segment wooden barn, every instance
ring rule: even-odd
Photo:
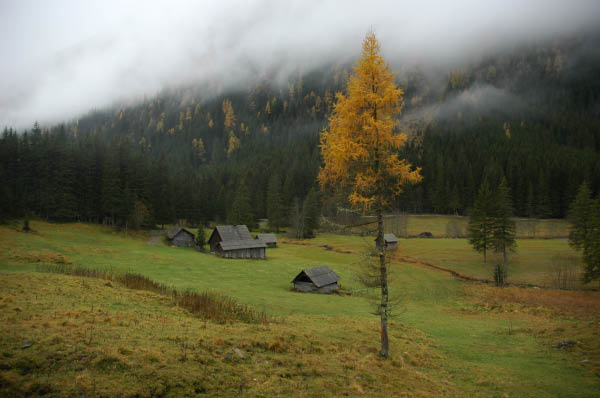
[[[226,226],[216,226],[213,231],[208,241],[211,251],[220,257],[229,258],[253,258],[266,259],[266,244],[262,241],[258,239],[253,239],[246,225],[228,225]]]
[[[184,228],[180,227],[176,227],[167,234],[167,238],[172,245],[180,247],[191,247],[195,245],[195,238],[194,234]]]
[[[294,289],[306,292],[329,293],[338,289],[338,282],[341,278],[327,266],[319,266],[302,270],[293,280],[294,285]]]
[[[385,246],[386,250],[396,250],[398,246],[398,238],[393,234],[384,234],[384,238]],[[377,244],[377,239],[375,239],[377,247],[379,247],[378,242]]]
[[[277,246],[277,237],[275,234],[269,233],[265,233],[267,234],[258,234],[257,239],[258,239],[262,241],[266,244],[267,248],[276,248]]]

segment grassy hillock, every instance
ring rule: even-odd
[[[195,251],[148,244],[149,236],[142,233],[131,235],[87,224],[51,224],[32,221],[33,233],[26,234],[6,226],[0,229],[0,396],[235,396],[324,396],[519,396],[597,396],[600,391],[600,342],[597,337],[600,320],[600,299],[597,293],[495,287],[464,281],[417,263],[392,261],[392,292],[402,300],[391,326],[391,360],[378,358],[378,318],[372,315],[373,306],[353,275],[361,267],[362,238],[336,235],[319,236],[316,240],[283,242],[278,249],[268,249],[268,260],[225,260]],[[113,274],[136,273],[180,291],[213,292],[268,314],[268,322],[212,321],[179,305],[171,294],[131,289],[118,278],[113,280],[36,272],[49,264],[56,268],[85,267]],[[319,295],[292,292],[290,281],[301,268],[326,263],[342,277],[343,294]],[[401,252],[417,242],[427,246],[411,253],[413,260],[439,252],[438,260],[454,252],[438,245],[461,240],[442,239],[401,241]],[[546,246],[524,246],[519,241],[524,267],[535,258],[543,268]],[[563,254],[568,247],[555,246],[556,251]]]

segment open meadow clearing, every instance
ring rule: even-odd
[[[600,299],[597,292],[576,292],[512,287],[502,288],[459,280],[448,274],[416,263],[393,261],[391,288],[402,299],[390,328],[391,360],[378,358],[378,318],[370,314],[373,308],[355,275],[361,265],[362,253],[371,239],[336,235],[320,235],[316,239],[301,241],[281,239],[280,248],[267,250],[267,260],[228,260],[187,249],[148,244],[149,236],[143,233],[126,234],[95,225],[31,222],[34,233],[26,234],[6,226],[0,227],[0,309],[2,341],[0,392],[16,396],[59,395],[113,396],[120,390],[123,396],[231,396],[243,393],[253,396],[291,395],[296,396],[338,396],[554,396],[591,397],[600,395]],[[207,322],[174,305],[169,296],[125,288],[115,281],[36,272],[41,263],[138,273],[181,290],[218,291],[269,315],[272,322],[261,324]],[[401,239],[399,255],[477,275],[479,256],[460,239]],[[565,241],[518,241],[519,268],[532,268],[511,273],[526,280],[537,279],[554,254],[572,256]],[[327,295],[292,292],[290,282],[302,268],[326,264],[341,276],[342,293]]]

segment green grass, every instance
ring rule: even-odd
[[[414,237],[423,232],[430,232],[435,238],[454,237],[465,237],[468,233],[468,217],[462,216],[434,215],[403,215],[401,216],[385,216],[384,221],[384,226],[386,233],[394,233],[400,237]],[[551,238],[567,238],[569,230],[569,223],[562,219],[538,219],[516,218],[516,233],[518,238],[546,239]],[[375,223],[375,217],[357,217],[352,220],[339,220],[341,224],[358,225],[370,222],[374,223],[347,229],[353,233],[358,234],[367,231],[374,231],[376,227]]]
[[[137,309],[147,328],[136,334],[137,343],[127,342],[125,350],[137,345],[146,351],[156,341],[147,336],[155,326],[147,312],[162,313],[190,324],[187,329],[175,328],[173,334],[196,339],[206,333],[212,343],[222,335],[238,346],[249,339],[269,345],[280,338],[289,349],[283,353],[253,350],[253,359],[240,370],[221,361],[226,349],[207,344],[216,354],[203,353],[217,362],[210,372],[224,371],[234,381],[225,383],[221,395],[234,395],[240,379],[246,378],[250,395],[317,395],[322,387],[329,386],[335,394],[389,396],[403,391],[419,395],[437,395],[443,387],[449,396],[598,396],[600,375],[594,326],[598,324],[598,295],[584,293],[594,310],[575,317],[540,309],[544,304],[509,304],[506,298],[499,307],[490,308],[472,289],[491,289],[487,295],[499,290],[465,283],[444,273],[414,264],[392,263],[392,290],[403,298],[396,321],[391,327],[393,361],[379,362],[374,351],[377,347],[377,318],[371,315],[372,304],[361,295],[321,295],[297,293],[290,290],[292,278],[303,268],[326,263],[340,275],[344,290],[351,292],[361,287],[353,279],[360,265],[360,253],[373,239],[335,235],[323,235],[302,244],[280,243],[280,248],[267,250],[268,260],[226,260],[192,250],[148,245],[145,235],[128,236],[96,226],[80,224],[63,225],[31,222],[36,234],[25,234],[0,226],[0,270],[4,279],[0,294],[20,300],[19,294],[8,292],[6,286],[24,277],[39,263],[69,262],[77,266],[137,272],[163,283],[182,289],[219,291],[275,316],[281,322],[259,331],[236,325],[228,331],[209,325],[206,331],[198,332],[201,324],[187,319],[183,313],[171,314],[165,303],[150,312],[136,307],[156,304],[134,304],[140,299],[111,298],[106,292],[97,295],[102,307],[126,318]],[[479,255],[471,252],[463,239],[410,239],[401,241],[401,254],[408,257],[477,272]],[[570,255],[565,241],[519,241],[520,264],[527,267],[523,275],[537,275],[554,253]],[[28,309],[75,305],[61,296],[42,296],[29,296]],[[13,307],[25,305],[11,303],[0,309],[5,319],[16,318],[18,324],[3,334],[26,340],[20,318],[14,315]],[[551,348],[559,341],[568,340],[576,334],[582,350],[567,352]],[[295,358],[299,359],[301,368],[323,370],[314,380],[292,370]],[[199,370],[186,363],[179,369],[175,361],[160,359],[170,369],[188,374]],[[283,363],[281,371],[292,374],[292,378],[268,378],[265,374],[276,371],[275,360]],[[309,341],[314,341],[324,350],[322,355],[307,353]],[[96,299],[95,291],[88,289],[80,302],[89,305]],[[163,372],[141,357],[136,357],[147,371]],[[206,380],[212,390],[224,380]],[[547,293],[529,289],[536,299]],[[285,340],[288,334],[296,334],[295,341]],[[129,363],[121,354],[107,353]],[[48,320],[52,334],[58,326]],[[296,387],[308,385],[307,394]],[[344,368],[344,362],[350,362],[354,368]],[[176,348],[163,348],[169,352],[176,353]],[[261,369],[262,360],[271,364]],[[97,350],[106,351],[106,347],[98,345]],[[29,282],[19,281],[23,289]],[[267,383],[264,389],[258,381]]]

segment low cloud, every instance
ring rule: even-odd
[[[0,66],[0,125],[30,127],[33,121],[52,122],[74,117],[94,107],[106,106],[115,101],[150,95],[168,86],[209,81],[223,89],[239,86],[246,87],[257,79],[286,79],[291,72],[304,72],[333,62],[353,60],[359,57],[363,36],[372,27],[381,42],[383,55],[394,65],[434,65],[450,68],[483,54],[528,42],[570,33],[595,26],[600,22],[600,4],[595,0],[566,1],[562,0],[501,1],[426,1],[414,3],[379,1],[270,1],[240,2],[236,1],[194,2],[161,1],[146,3],[135,1],[88,1],[68,0],[48,2],[29,0],[0,2],[0,50],[3,60]],[[479,95],[491,98],[500,94],[481,86]]]

